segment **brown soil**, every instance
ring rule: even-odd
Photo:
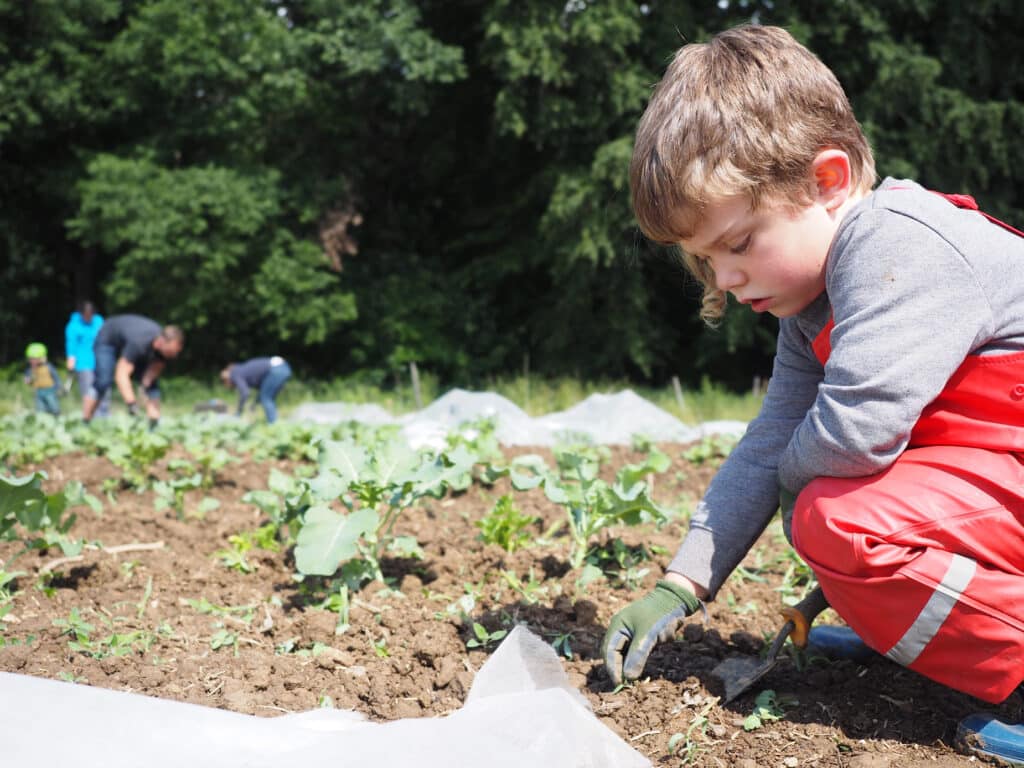
[[[660,530],[623,528],[609,532],[631,545],[661,547],[639,589],[632,590],[603,581],[577,587],[578,573],[567,569],[567,542],[536,543],[513,554],[480,542],[473,524],[509,486],[480,487],[414,508],[399,521],[400,533],[414,535],[426,552],[423,561],[390,561],[384,569],[399,591],[372,584],[353,597],[348,630],[336,635],[337,614],[311,606],[293,579],[294,566],[290,552],[249,551],[254,573],[228,570],[214,554],[228,545],[228,537],[266,522],[255,507],[240,500],[248,490],[265,488],[271,466],[293,473],[291,463],[241,461],[223,469],[213,490],[188,492],[185,520],[154,508],[153,494],[121,491],[99,516],[83,507],[72,532],[107,547],[162,542],[163,547],[110,553],[89,548],[78,562],[56,563],[60,551],[25,554],[7,570],[25,570],[11,611],[0,624],[0,670],[80,682],[263,716],[315,708],[329,696],[335,707],[355,709],[376,720],[439,716],[459,708],[489,650],[466,647],[473,632],[445,608],[472,589],[478,593],[473,619],[493,631],[520,621],[549,641],[567,634],[571,658],[562,658],[571,682],[586,695],[599,719],[658,765],[757,766],[960,766],[970,761],[950,747],[958,718],[986,706],[881,659],[865,664],[815,661],[801,670],[789,655],[751,692],[722,707],[720,683],[710,672],[723,657],[758,653],[779,625],[780,587],[793,560],[776,525],[768,529],[746,561],[765,581],[731,579],[708,611],[707,624],[692,618],[676,641],[656,648],[646,669],[647,679],[615,692],[597,654],[603,630],[612,614],[655,583],[686,527],[678,520]],[[96,658],[69,648],[69,636],[53,620],[67,620],[73,608],[95,628],[92,640],[139,630],[149,639],[125,654]],[[682,460],[682,446],[662,446],[675,464],[659,478],[654,497],[670,506],[700,496],[714,470]],[[76,454],[45,462],[50,490],[76,479],[101,498],[103,480],[120,474],[106,459]],[[758,691],[768,688],[796,700],[781,719],[750,731],[742,729]],[[537,491],[514,496],[519,507],[542,518],[537,536],[564,514]],[[524,580],[532,570],[546,591],[527,605],[500,574],[509,569]],[[204,598],[219,607],[253,606],[225,618],[199,612],[189,601]],[[613,449],[608,471],[641,457],[625,449]],[[205,494],[222,504],[203,518],[193,516]],[[224,628],[238,641],[215,650],[210,642]],[[1019,717],[1023,703],[1014,695],[1000,711]],[[36,587],[38,573],[49,567],[53,574],[48,591]],[[1,544],[0,564],[15,552],[14,544]],[[683,734],[673,755],[668,746],[674,734]]]

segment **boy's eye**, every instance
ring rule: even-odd
[[[748,234],[742,241],[737,244],[730,247],[729,249],[731,253],[736,254],[741,254],[746,251],[749,246],[751,238]]]

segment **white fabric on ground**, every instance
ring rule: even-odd
[[[747,427],[743,421],[713,421],[694,426],[687,425],[630,390],[626,390],[613,394],[594,394],[567,410],[534,418],[507,399],[495,393],[453,389],[420,411],[394,418],[379,406],[338,403],[311,403],[300,406],[292,413],[291,419],[333,423],[351,420],[372,424],[400,424],[402,433],[413,447],[444,447],[447,434],[467,422],[489,417],[496,422],[498,442],[510,446],[547,446],[573,439],[582,439],[598,444],[628,445],[636,435],[658,442],[690,443],[712,434],[724,434],[740,437]]]
[[[16,674],[0,673],[0,719],[4,736],[0,759],[3,768],[35,768],[39,765],[73,765],[79,768],[280,768],[284,765],[317,768],[416,766],[422,768],[481,765],[491,768],[522,768],[526,766],[561,766],[567,768],[644,768],[652,764],[594,716],[584,697],[570,686],[554,649],[522,627],[516,627],[479,671],[463,708],[447,716],[369,723],[355,712],[323,709],[269,719],[122,692]]]

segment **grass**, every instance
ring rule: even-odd
[[[534,417],[567,409],[595,393],[612,393],[630,389],[686,424],[694,424],[714,420],[752,420],[760,408],[762,396],[749,393],[734,393],[705,380],[699,389],[684,389],[681,404],[671,385],[660,387],[643,387],[622,380],[582,381],[566,377],[553,379],[519,376],[493,378],[478,389],[496,393],[508,399]],[[408,379],[386,388],[369,382],[365,376],[341,377],[329,380],[307,380],[297,376],[288,382],[278,397],[278,406],[282,416],[287,417],[296,406],[309,402],[345,402],[355,404],[377,404],[396,416],[418,410],[449,391],[430,373],[420,373],[420,405]],[[204,379],[196,377],[168,376],[161,380],[164,410],[169,415],[191,412],[196,404],[215,399],[222,400],[232,411],[237,401],[237,393],[222,386],[215,376]],[[33,392],[19,380],[0,380],[0,415],[33,409]],[[65,414],[79,413],[78,387],[60,401]],[[114,392],[114,408],[120,408],[120,397]]]

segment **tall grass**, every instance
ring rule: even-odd
[[[529,414],[535,416],[567,409],[591,395],[599,393],[610,394],[629,389],[684,422],[693,424],[713,420],[735,420],[748,421],[756,416],[763,398],[752,393],[734,393],[705,380],[699,389],[683,389],[681,403],[671,385],[660,387],[642,387],[623,381],[582,381],[570,378],[547,379],[521,376],[495,379],[488,382],[487,389],[503,396],[520,406]]]

